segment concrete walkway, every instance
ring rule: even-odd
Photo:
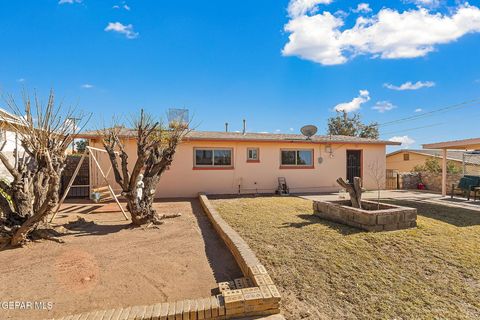
[[[440,194],[426,191],[408,190],[381,190],[380,195],[380,199],[394,199],[416,201],[426,202],[436,204],[448,206],[448,207],[468,209],[475,211],[480,211],[480,200],[475,201],[471,200],[469,202],[466,198],[458,197],[451,198],[450,196],[444,197]],[[349,198],[348,193],[327,193],[329,194],[311,195],[305,195],[300,197],[307,199],[321,201],[319,200],[328,201],[336,200],[347,199]],[[377,191],[368,191],[363,193],[363,199],[371,200],[372,199],[377,199],[378,195]]]

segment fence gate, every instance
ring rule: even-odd
[[[89,161],[88,157],[87,157],[80,168],[78,173],[71,188],[68,193],[67,198],[89,198],[90,187],[89,184]],[[81,157],[76,155],[71,155],[67,157],[66,165],[61,178],[61,189],[60,194],[64,193],[73,174],[79,162]]]
[[[398,174],[395,170],[389,169],[387,169],[386,172],[386,189],[389,190],[393,190],[398,189],[399,185],[399,178]]]

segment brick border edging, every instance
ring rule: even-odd
[[[234,281],[219,283],[220,295],[196,299],[187,299],[179,301],[161,303],[145,306],[136,306],[88,312],[56,318],[56,320],[211,320],[239,318],[249,316],[265,316],[279,313],[280,294],[265,268],[259,261],[254,253],[240,235],[224,221],[210,202],[205,194],[199,194],[199,200],[206,214],[213,226],[232,254],[245,276]]]
[[[247,244],[240,236],[220,215],[210,202],[207,196],[203,193],[199,194],[199,199],[204,211],[215,229],[233,255],[240,267],[245,277],[248,277],[252,275],[249,271],[249,266],[261,265],[259,261],[254,253]]]
[[[242,316],[251,316],[280,313],[279,306],[281,297],[279,292],[268,273],[266,269],[259,261],[255,254],[243,239],[220,215],[204,193],[199,193],[199,199],[204,211],[215,229],[234,257],[237,263],[240,267],[246,280],[251,279],[253,287],[248,287],[237,290],[249,284],[232,284],[227,282],[218,284],[224,298],[227,319],[229,315]],[[237,309],[239,313],[234,313]],[[234,285],[238,289],[235,290]]]

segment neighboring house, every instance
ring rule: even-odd
[[[23,150],[19,137],[18,133],[14,130],[12,130],[11,126],[19,123],[18,118],[15,116],[0,108],[0,151],[6,155],[12,165],[15,165],[18,158],[21,154]],[[10,174],[0,160],[0,179],[4,179],[11,180],[12,178]]]
[[[408,149],[403,149],[387,154],[386,159],[386,165],[387,169],[395,170],[399,172],[412,172],[417,165],[424,165],[427,159],[437,158],[440,164],[441,163],[442,155],[442,150],[430,150],[422,149],[418,150]],[[465,151],[461,150],[449,150],[447,153],[447,160],[452,161],[459,170],[463,173],[464,157]],[[465,158],[466,172],[480,172],[480,156],[476,157],[468,156]]]
[[[178,147],[172,166],[162,175],[155,197],[195,197],[200,192],[215,194],[262,193],[272,193],[277,189],[279,177],[285,177],[291,193],[339,191],[340,187],[335,180],[340,177],[351,180],[356,176],[362,177],[365,189],[375,189],[376,185],[368,170],[368,163],[378,162],[380,170],[385,171],[385,163],[386,145],[399,145],[394,142],[343,136],[315,136],[308,140],[303,135],[289,134],[279,134],[191,131]],[[133,166],[136,155],[136,142],[130,130],[124,129],[120,135],[129,155],[129,165]],[[80,134],[80,138],[89,139],[89,146],[103,149],[98,133],[93,131]],[[90,188],[101,186],[102,182],[95,166],[90,165]],[[103,171],[107,172],[110,165],[105,154],[98,153]],[[119,190],[111,172],[108,177],[113,187]]]

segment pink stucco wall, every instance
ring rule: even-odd
[[[346,150],[362,150],[363,176],[364,187],[368,189],[375,189],[376,185],[368,169],[368,164],[377,160],[382,171],[385,172],[385,145],[379,144],[332,144],[333,158],[325,150],[325,144],[313,143],[269,142],[203,141],[188,141],[183,143],[178,147],[172,167],[165,172],[156,191],[156,197],[195,197],[200,191],[209,194],[237,194],[240,188],[240,193],[272,193],[277,187],[277,177],[286,177],[291,192],[297,193],[308,192],[320,192],[337,191],[339,187],[336,182],[337,177],[346,177]],[[233,169],[221,170],[194,170],[194,149],[200,147],[227,148],[233,148]],[[314,149],[314,169],[286,169],[280,168],[280,149]],[[260,148],[260,163],[247,163],[247,148]],[[125,145],[130,156],[129,162],[133,167],[136,151],[135,142],[131,140]],[[102,157],[102,166],[106,172],[109,166],[106,157]],[[110,172],[109,178],[114,186],[118,187],[113,180],[113,176]],[[90,142],[92,146],[101,147],[98,143]],[[323,158],[323,162],[319,165],[318,160],[319,156]],[[94,177],[95,172],[91,172]]]

